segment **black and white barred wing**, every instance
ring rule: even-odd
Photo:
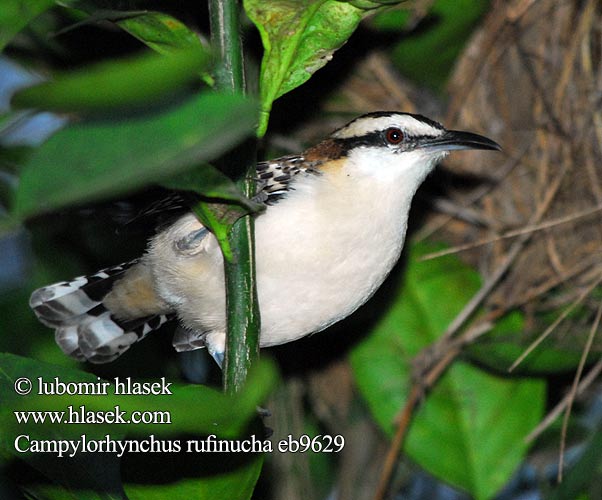
[[[295,155],[293,156],[285,156],[271,161],[259,162],[256,167],[259,196],[263,197],[262,201],[266,201],[268,204],[276,201],[290,190],[294,188],[294,178],[300,174],[317,174],[318,172],[315,168],[318,162],[308,162],[304,156]]]

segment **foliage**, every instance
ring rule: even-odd
[[[18,32],[24,28],[40,14],[51,7],[56,2],[53,0],[32,0],[28,1],[18,0],[7,0],[3,3],[3,7],[0,11],[0,49],[4,48]]]
[[[596,491],[600,492],[600,471],[602,467],[602,455],[600,452],[602,445],[602,429],[599,424],[590,437],[581,456],[571,469],[568,475],[563,482],[555,487],[547,497],[548,500],[562,500],[576,498],[595,498]],[[592,492],[591,496],[587,495],[588,490]],[[594,487],[590,487],[593,478]]]
[[[405,74],[418,82],[439,90],[443,89],[457,57],[467,41],[467,37],[488,8],[490,0],[436,0],[428,14],[414,30],[414,36],[404,37],[392,48],[391,57],[397,67]],[[397,31],[406,25],[409,17],[403,10],[378,14],[373,22],[377,28],[386,32]]]
[[[251,20],[255,23],[261,35],[265,51],[262,61],[260,80],[260,95],[262,106],[258,134],[263,137],[267,128],[267,124],[273,101],[305,82],[317,70],[326,64],[332,57],[333,52],[343,44],[353,32],[362,18],[362,9],[351,4],[334,0],[291,1],[274,1],[268,9],[261,0],[245,0],[245,8]]]
[[[92,427],[83,424],[50,424],[42,429],[46,432],[51,431],[61,438],[72,438],[84,431],[95,437],[113,433],[118,429],[117,435],[151,433],[158,436],[172,436],[184,433],[208,434],[215,433],[223,437],[233,437],[244,431],[248,422],[255,414],[257,405],[268,395],[275,382],[275,367],[267,361],[263,361],[249,381],[249,386],[246,391],[234,397],[202,385],[184,385],[171,382],[167,395],[115,395],[114,386],[107,386],[108,396],[68,394],[40,395],[34,392],[26,397],[15,394],[14,383],[20,377],[25,376],[37,382],[40,378],[46,381],[52,381],[57,377],[64,384],[82,382],[95,384],[99,381],[96,376],[70,368],[44,363],[40,361],[4,353],[0,357],[2,367],[0,388],[3,404],[0,420],[4,432],[3,439],[11,445],[16,432],[38,433],[40,428],[37,424],[17,425],[12,411],[20,411],[25,409],[59,411],[70,405],[77,407],[81,405],[94,412],[105,412],[113,409],[117,406],[129,413],[141,408],[150,411],[166,410],[175,416],[171,425],[136,423],[117,426],[106,423],[99,423]],[[194,411],[190,411],[191,402],[197,402]]]
[[[477,499],[491,498],[507,481],[521,462],[526,451],[525,436],[539,421],[542,415],[545,393],[545,383],[535,380],[514,380],[498,378],[462,361],[453,365],[437,384],[417,414],[411,428],[405,449],[409,456],[433,474],[467,491]],[[403,405],[411,385],[411,361],[420,350],[434,342],[479,287],[479,275],[453,256],[422,262],[418,258],[432,250],[426,245],[415,245],[411,251],[410,259],[403,283],[396,294],[398,300],[376,324],[370,336],[353,351],[351,359],[360,390],[380,426],[388,435],[392,433],[395,416]],[[520,318],[515,319],[500,328],[521,328]]]
[[[109,123],[104,120],[92,121],[71,125],[56,134],[33,153],[22,169],[20,184],[15,196],[14,214],[19,217],[29,216],[83,200],[91,201],[101,196],[113,195],[166,179],[223,152],[249,132],[253,126],[254,105],[239,96],[207,93],[160,111],[153,115],[129,116],[124,119],[118,117]],[[213,196],[221,194],[207,182],[203,185]],[[233,196],[225,192],[222,197],[227,199]],[[93,143],[94,155],[88,153]]]

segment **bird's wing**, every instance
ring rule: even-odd
[[[307,161],[305,157],[301,155],[293,155],[277,158],[277,159],[258,163],[256,168],[258,187],[258,198],[269,204],[273,203],[279,199],[289,191],[294,188],[294,178],[300,174],[307,174],[318,175],[319,171],[315,168],[318,162],[313,162]]]

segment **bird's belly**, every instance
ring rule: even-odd
[[[384,266],[382,260],[379,265],[369,270],[357,271],[353,273],[318,265],[303,265],[303,271],[290,268],[306,264],[298,261],[294,264],[289,263],[289,269],[277,274],[261,274],[258,280],[258,291],[261,314],[261,346],[267,346],[285,343],[322,330],[351,314],[369,298],[383,281],[393,264]],[[271,259],[271,266],[275,265]]]
[[[289,342],[324,329],[349,315],[365,302],[381,284],[398,258],[401,247],[401,240],[375,241],[373,245],[342,247],[331,238],[322,238],[310,232],[298,233],[297,237],[304,241],[293,241],[277,238],[263,238],[260,223],[257,228],[256,249],[257,287],[261,317],[260,346],[276,345]],[[191,282],[183,289],[178,288],[176,295],[183,298],[177,306],[180,316],[188,326],[200,332],[225,332],[225,294],[221,263],[209,265],[207,255],[196,261],[194,270],[190,261],[185,272],[179,274],[191,277]],[[204,267],[206,272],[201,272],[196,267]],[[171,282],[182,284],[182,279]]]
[[[318,222],[289,226],[290,230],[282,230],[276,239],[264,237],[264,229],[258,219],[256,244],[257,252],[257,277],[258,295],[261,313],[261,346],[267,346],[285,343],[319,331],[346,317],[367,301],[382,283],[399,257],[405,233],[405,223],[398,224],[393,228],[383,228],[384,234],[370,224],[349,229],[325,220],[323,226]]]

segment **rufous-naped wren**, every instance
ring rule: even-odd
[[[410,205],[416,190],[436,164],[451,150],[469,149],[500,150],[499,144],[480,135],[446,129],[438,123],[419,115],[397,112],[375,112],[355,119],[303,153],[256,164],[258,199],[267,205],[265,211],[256,216],[255,231],[257,291],[261,316],[260,343],[262,347],[286,343],[322,330],[351,314],[374,294],[399,258],[404,242]],[[173,340],[174,349],[183,351],[206,347],[220,365],[224,357],[226,328],[226,303],[222,254],[215,238],[190,211],[152,237],[144,255],[139,259],[102,270],[92,275],[44,287],[33,292],[29,303],[40,321],[56,331],[56,342],[65,353],[79,360],[102,363],[114,360],[132,345],[169,320],[178,319],[180,323]]]

